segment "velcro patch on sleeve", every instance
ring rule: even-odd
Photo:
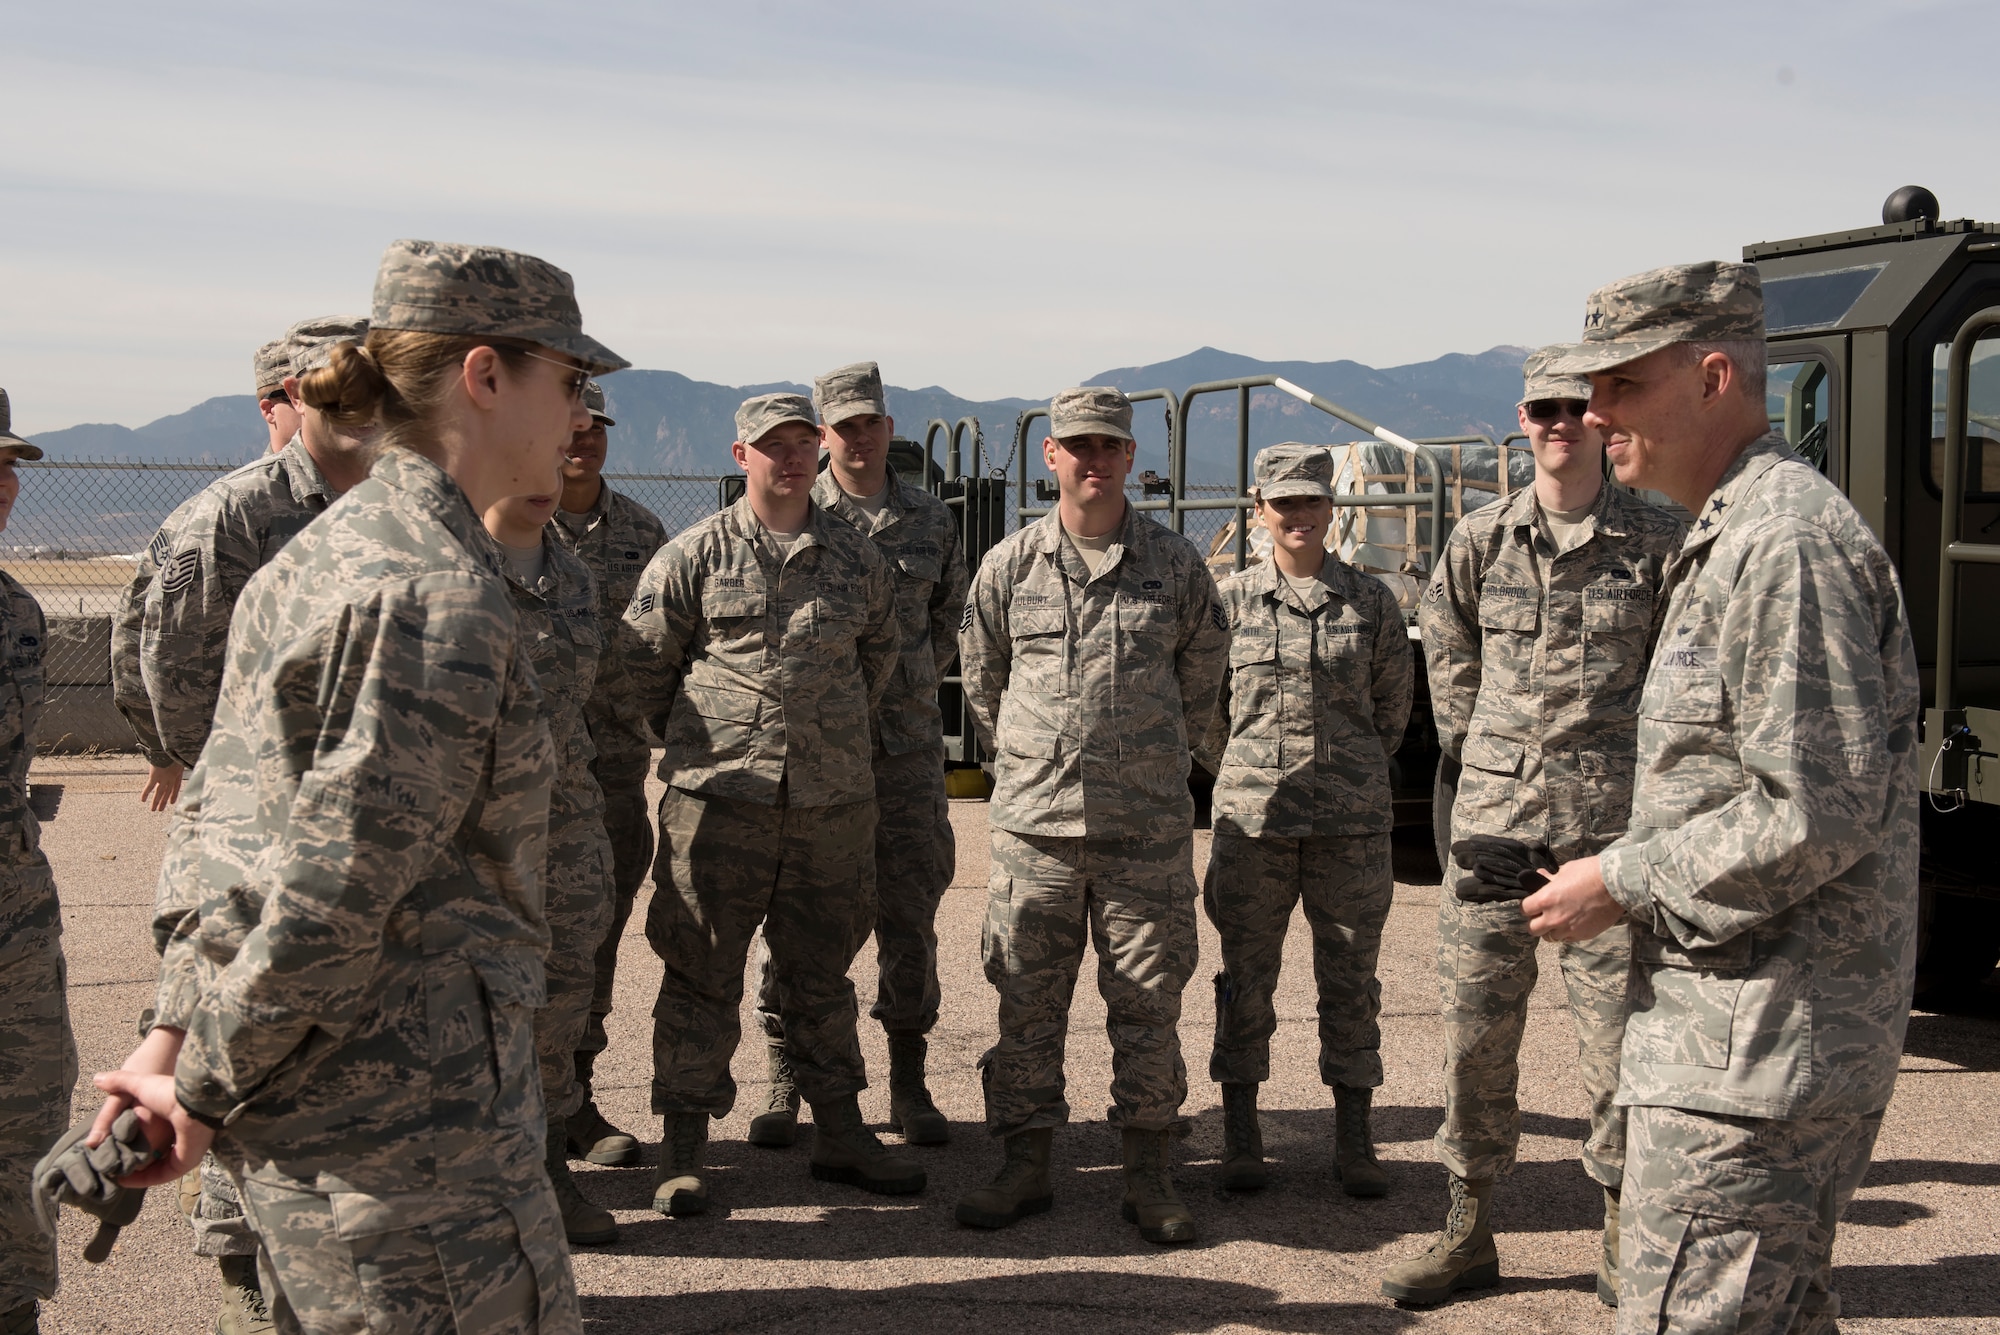
[[[163,593],[176,594],[190,587],[199,575],[200,567],[200,548],[191,547],[178,552],[160,566],[159,577]]]

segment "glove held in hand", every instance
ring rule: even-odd
[[[1450,851],[1455,862],[1469,874],[1458,879],[1453,891],[1462,902],[1489,903],[1523,900],[1547,883],[1541,871],[1555,872],[1559,865],[1547,846],[1502,836],[1472,835],[1453,844]]]
[[[161,1157],[146,1136],[135,1111],[128,1109],[114,1121],[110,1134],[95,1148],[85,1144],[91,1123],[81,1123],[64,1134],[36,1166],[32,1180],[34,1208],[39,1222],[53,1236],[57,1207],[65,1202],[99,1219],[98,1231],[84,1251],[85,1259],[97,1264],[107,1257],[121,1228],[136,1219],[146,1191],[121,1187],[117,1180],[137,1171]]]

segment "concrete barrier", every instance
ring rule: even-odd
[[[45,661],[48,692],[47,706],[36,736],[37,750],[44,754],[77,754],[93,752],[136,752],[137,743],[130,726],[112,703],[110,651],[111,619],[107,616],[49,616]]]

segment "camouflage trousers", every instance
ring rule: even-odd
[[[867,1085],[858,1035],[858,1002],[847,972],[873,924],[875,803],[868,801],[829,807],[772,806],[698,795],[670,787],[661,805],[656,887],[645,924],[649,942],[665,964],[654,1012],[654,1113],[705,1111],[718,1118],[729,1112],[737,1094],[729,1063],[738,1045],[746,963],[753,935],[761,924],[771,955],[786,1050],[800,1092],[810,1103],[858,1092]]]
[[[1452,861],[1445,869],[1439,916],[1438,969],[1445,1030],[1445,1119],[1434,1139],[1441,1162],[1453,1173],[1466,1178],[1494,1178],[1512,1171],[1519,1137],[1518,1060],[1530,995],[1538,979],[1538,945],[1516,903],[1467,904],[1450,891],[1462,872]],[[1624,1027],[1633,1002],[1629,930],[1622,923],[1589,942],[1560,944],[1555,949],[1578,1039],[1580,1077],[1591,1103],[1589,1135],[1581,1154],[1587,1174],[1604,1187],[1619,1188],[1625,1155],[1625,1111],[1614,1105]]]
[[[586,1095],[576,1076],[575,1055],[584,1040],[594,995],[596,960],[613,912],[612,852],[600,819],[593,813],[584,818],[552,819],[545,882],[545,912],[551,939],[546,961],[547,1002],[534,1017],[535,1043],[548,1117],[566,1117],[582,1108]]]
[[[981,1058],[988,1129],[995,1136],[1067,1122],[1064,1064],[1069,1012],[1086,939],[1094,946],[1113,1057],[1111,1124],[1155,1131],[1177,1125],[1188,1087],[1178,1032],[1183,990],[1198,960],[1190,837],[1185,834],[1165,840],[1058,838],[1023,835],[995,828],[991,832],[992,866],[983,944],[985,975],[999,993],[997,1042]]]
[[[1831,1255],[1837,1222],[1867,1170],[1882,1116],[1781,1120],[1734,1117],[1667,1107],[1636,1107],[1629,1109],[1630,1147],[1620,1212],[1619,1335],[1656,1335],[1663,1331],[1701,1335],[1825,1335],[1836,1328],[1840,1302],[1832,1287]]]
[[[1218,1083],[1257,1084],[1270,1078],[1270,1041],[1278,1023],[1273,1003],[1291,914],[1301,902],[1312,935],[1320,1043],[1319,1070],[1324,1084],[1370,1089],[1383,1083],[1379,1022],[1381,990],[1376,971],[1382,932],[1393,894],[1389,835],[1284,838],[1215,834],[1203,890],[1203,908],[1220,936],[1223,971],[1216,975],[1216,1033],[1208,1073]]]
[[[877,997],[870,1013],[887,1032],[925,1034],[935,1026],[941,1001],[937,970],[936,912],[955,871],[955,840],[944,790],[942,754],[925,751],[894,757],[878,757],[875,764],[877,819],[875,839],[875,938],[877,954]],[[782,1042],[784,1031],[778,1008],[768,946],[760,935],[756,951],[760,980],[757,1010],[767,1036]]]
[[[54,1296],[57,1284],[56,1240],[42,1230],[33,1213],[30,1183],[34,1166],[69,1125],[72,1093],[77,1077],[77,1059],[66,1003],[66,968],[59,941],[60,919],[53,879],[40,852],[7,854],[11,866],[0,867],[0,1262],[0,1312],[34,1299]]]
[[[329,1196],[247,1181],[242,1195],[264,1245],[259,1264],[261,1287],[280,1335],[360,1335],[391,1331],[404,1335],[444,1335],[474,1331],[496,1335],[582,1335],[580,1307],[557,1201],[546,1177],[514,1182],[459,1183],[416,1199],[372,1197],[353,1192]]]
[[[604,1020],[612,1011],[618,951],[641,886],[653,865],[655,849],[654,814],[645,796],[646,764],[642,761],[635,773],[599,774],[606,800],[604,823],[611,850],[613,893],[610,919],[595,958],[593,992],[585,1034],[579,1045],[579,1053],[594,1055],[609,1046]],[[585,1080],[585,1102],[591,1096]]]

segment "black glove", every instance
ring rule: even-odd
[[[1461,902],[1476,903],[1519,901],[1539,890],[1546,882],[1541,871],[1555,872],[1559,865],[1546,844],[1532,844],[1510,837],[1474,835],[1453,844],[1450,851],[1455,862],[1469,874],[1459,879],[1453,890]]]
[[[67,1203],[99,1219],[98,1231],[84,1250],[85,1260],[101,1263],[109,1254],[120,1230],[137,1218],[146,1190],[121,1187],[117,1180],[143,1168],[160,1157],[147,1138],[135,1111],[128,1109],[114,1121],[110,1134],[94,1149],[84,1143],[92,1124],[82,1122],[64,1134],[35,1168],[32,1181],[34,1207],[38,1220],[52,1235],[59,1204]]]

